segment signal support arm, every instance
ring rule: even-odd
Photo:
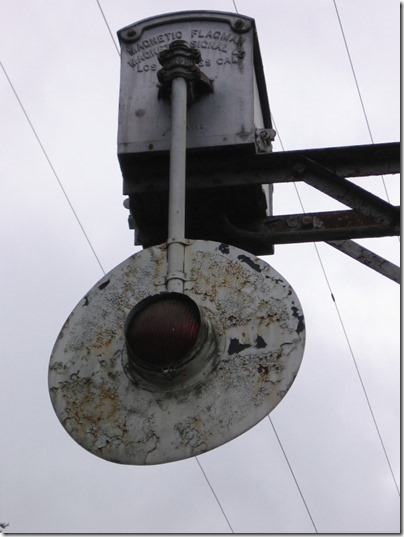
[[[278,182],[283,179],[303,181],[351,208],[353,210],[295,215],[274,216],[259,220],[254,231],[239,230],[239,236],[246,249],[250,248],[261,255],[269,255],[274,244],[313,241],[321,240],[396,282],[400,284],[400,268],[356,243],[350,239],[400,235],[400,206],[394,206],[353,183],[339,174],[342,173],[357,176],[399,173],[400,169],[399,154],[401,144],[375,144],[364,146],[307,151],[307,156],[302,152],[284,152],[284,165],[270,172],[271,181]],[[227,221],[224,226],[236,234],[234,227]],[[315,152],[326,165],[315,160]],[[267,160],[270,169],[271,154]]]
[[[324,241],[337,248],[335,241],[350,241],[350,249],[355,248],[355,258],[362,262],[366,257],[366,265],[379,271],[381,264],[397,281],[398,267],[387,261],[380,262],[380,257],[354,243],[351,239],[392,236],[400,235],[400,206],[394,206],[351,182],[348,177],[365,177],[400,173],[400,142],[265,153],[257,155],[232,155],[228,158],[218,157],[215,162],[210,161],[208,167],[196,159],[189,159],[187,163],[187,195],[198,197],[208,196],[210,200],[215,200],[215,192],[219,193],[224,189],[230,190],[235,187],[302,181],[345,204],[350,210],[266,216],[258,216],[247,226],[241,225],[229,216],[218,195],[217,207],[210,203],[211,224],[207,229],[200,223],[195,230],[190,229],[187,235],[189,239],[197,238],[227,242],[257,255],[273,255],[273,245],[306,242]],[[162,165],[161,172],[154,170],[153,181],[153,192],[150,196],[154,201],[167,190],[166,168]],[[135,198],[150,190],[150,179],[146,167],[133,185],[131,197]],[[157,232],[155,242],[152,235],[142,243],[145,247],[162,242]],[[147,213],[140,206],[137,212],[138,218]],[[130,227],[135,227],[131,216],[129,222]],[[234,173],[246,169],[247,174]],[[238,221],[243,221],[242,214],[238,214]],[[340,250],[346,253],[348,249],[340,246]]]

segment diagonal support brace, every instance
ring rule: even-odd
[[[400,267],[385,259],[355,242],[351,240],[340,240],[338,241],[326,241],[326,243],[351,257],[395,282],[400,284],[401,280]]]
[[[292,170],[294,176],[300,180],[304,180],[308,184],[348,206],[359,211],[363,215],[370,217],[380,224],[386,226],[391,226],[396,219],[396,210],[394,206],[332,171],[308,158],[301,158],[295,165]]]

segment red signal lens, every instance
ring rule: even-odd
[[[175,366],[181,363],[196,342],[200,330],[201,322],[199,310],[195,303],[185,295],[170,293],[164,295],[160,295],[146,299],[136,306],[129,315],[125,330],[126,341],[129,353],[134,360],[138,360],[147,367],[158,368],[166,368]]]

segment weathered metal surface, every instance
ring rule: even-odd
[[[372,218],[354,210],[338,211],[284,215],[277,215],[259,220],[254,226],[247,229],[241,229],[232,224],[224,214],[218,213],[217,218],[217,228],[211,232],[211,239],[227,241],[256,255],[269,255],[273,253],[273,245],[282,244],[362,238],[393,236],[400,234],[400,207],[394,207],[396,216],[394,222],[387,226],[375,222]]]
[[[170,43],[168,49],[162,50],[158,56],[158,60],[163,67],[157,72],[157,76],[160,83],[159,94],[159,98],[165,98],[170,99],[171,95],[171,83],[174,78],[179,77],[186,79],[188,88],[188,105],[202,96],[213,92],[213,87],[212,83],[209,79],[200,69],[197,64],[201,63],[202,59],[199,50],[195,48],[191,48],[187,42],[183,40],[177,40]]]
[[[235,246],[246,250],[256,255],[270,255],[274,253],[273,245],[307,242],[394,236],[400,235],[400,207],[394,207],[396,215],[394,222],[387,226],[375,222],[372,218],[354,210],[333,211],[272,216],[259,219],[254,225],[244,228],[232,224],[226,214],[218,210],[208,218],[210,226],[205,229],[203,225],[193,228],[187,227],[187,236],[192,239],[197,237],[208,240],[228,242]],[[160,233],[152,228],[148,237],[151,245],[161,243],[166,233]]]
[[[188,184],[188,189],[215,189],[233,185],[257,185],[267,183],[277,183],[299,181],[304,181],[304,177],[295,177],[292,171],[293,166],[303,158],[307,158],[331,170],[342,177],[364,177],[378,175],[399,174],[401,170],[400,161],[400,142],[386,143],[287,151],[249,155],[234,153],[210,160],[189,159],[187,164]],[[131,183],[127,193],[148,193],[164,191],[168,189],[167,163],[157,161],[151,170],[147,159],[142,162],[139,160],[136,181]]]
[[[170,113],[168,104],[158,100],[158,86],[156,74],[159,67],[158,56],[166,53],[173,41],[184,40],[201,55],[199,66],[215,92],[198,101],[189,110],[187,148],[199,148],[233,146],[249,146],[255,149],[255,128],[271,128],[271,122],[262,66],[260,59],[254,20],[245,16],[213,11],[184,11],[153,17],[128,26],[118,32],[121,49],[121,67],[120,108],[118,138],[118,153],[122,158],[126,155],[147,154],[169,150]],[[257,79],[256,71],[260,71]]]
[[[401,284],[401,270],[398,266],[351,240],[342,240],[338,241],[327,241],[328,244],[379,273],[397,283]]]
[[[168,215],[168,234],[166,239],[168,243],[167,260],[167,271],[168,275],[167,290],[183,292],[183,282],[181,273],[183,268],[184,250],[183,240],[185,236],[186,158],[186,136],[187,114],[187,81],[181,77],[175,77],[171,83],[171,139],[170,162],[170,181]]]
[[[166,245],[157,246],[142,251],[124,261],[98,282],[79,303],[68,318],[55,344],[50,361],[49,376],[50,396],[57,415],[65,429],[79,444],[92,453],[110,461],[126,464],[157,464],[194,456],[219,446],[248,430],[267,415],[284,397],[294,380],[302,360],[305,338],[304,318],[298,298],[289,284],[269,265],[247,252],[224,244],[201,241],[189,242],[185,249],[185,293],[195,301],[215,335],[205,356],[206,367],[183,385],[177,383],[171,388],[151,385],[126,374],[125,369],[128,359],[124,342],[123,329],[128,312],[140,301],[150,295],[165,291]]]
[[[286,182],[309,179],[304,173],[300,176],[293,173],[293,167],[303,159],[308,158],[342,177],[400,173],[400,143],[390,143],[346,147],[293,151],[260,155],[253,158],[235,155],[230,165],[218,160],[216,170],[212,171],[199,169],[193,159],[189,159],[187,165],[187,192],[189,209],[187,231],[187,237],[228,242],[258,255],[271,255],[274,251],[273,244],[326,240],[334,240],[398,235],[400,231],[400,209],[374,197],[364,189],[354,188],[352,195],[351,182],[342,179],[337,186],[337,198],[356,207],[355,211],[272,216],[271,209],[267,218],[264,210],[256,203],[251,205],[241,189],[250,189],[264,182]],[[166,223],[164,219],[168,179],[157,173],[151,181],[146,170],[139,177],[139,181],[134,188],[140,194],[132,194],[130,203],[132,214],[136,214],[136,223],[130,216],[130,225],[136,229],[136,243],[149,246],[163,242],[166,238]],[[316,175],[315,179],[328,194],[333,184]],[[227,199],[232,199],[234,210],[230,215]],[[146,220],[151,213],[155,218]],[[366,205],[369,199],[371,209]],[[247,173],[243,178],[239,173]],[[229,185],[225,190],[222,185]]]
[[[279,215],[263,219],[262,227],[266,230],[267,242],[278,244],[331,240],[361,238],[392,236],[400,235],[400,207],[394,207],[395,215],[394,221],[389,226],[376,223],[372,218],[354,210],[333,211],[286,215]]]
[[[188,100],[190,104],[187,110],[187,179],[193,174],[193,166],[199,163],[198,180],[203,182],[205,173],[216,169],[216,163],[226,163],[234,174],[243,173],[242,188],[223,188],[215,193],[205,192],[205,202],[199,194],[194,202],[189,195],[187,207],[191,225],[202,225],[191,215],[199,213],[198,209],[204,202],[208,207],[212,199],[220,195],[222,208],[237,214],[239,220],[249,223],[256,217],[270,215],[272,189],[258,185],[247,185],[249,170],[233,168],[233,158],[271,151],[274,137],[262,63],[254,18],[215,11],[184,11],[153,17],[128,26],[118,32],[121,49],[121,70],[118,133],[118,155],[123,177],[123,192],[130,196],[131,223],[136,230],[136,243],[146,247],[167,241],[166,224],[170,138],[173,131],[170,121],[170,103],[167,94],[166,82],[175,72],[190,73],[185,68],[191,59],[185,54],[174,62],[170,48],[174,42],[185,42],[191,46],[191,54],[199,63],[195,67],[200,76],[188,84]],[[159,71],[159,60],[169,58],[168,66]],[[164,182],[164,193],[150,196],[149,192],[155,193]],[[193,99],[194,94],[199,92],[198,99]],[[155,241],[156,232],[159,238]]]
[[[257,129],[255,134],[256,138],[257,152],[260,153],[272,153],[272,144],[271,142],[275,140],[276,133],[274,129]]]

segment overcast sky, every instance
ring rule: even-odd
[[[235,533],[333,532],[338,533],[400,532],[399,496],[351,355],[355,357],[395,478],[399,482],[400,443],[399,286],[321,242],[317,245],[330,288],[313,244],[277,246],[274,255],[265,258],[294,288],[303,307],[307,329],[306,349],[300,371],[288,395],[270,415],[277,434],[267,418],[244,435],[197,458],[173,463],[149,467],[116,465],[91,455],[70,438],[58,421],[49,400],[47,381],[50,353],[64,321],[88,290],[102,277],[102,272],[55,177],[56,172],[106,272],[135,252],[122,201],[122,180],[116,154],[120,60],[96,0],[0,0],[0,59],[52,164],[47,161],[3,70],[0,70],[0,135],[1,173],[0,188],[1,264],[1,357],[0,522],[9,523],[9,533],[161,532],[216,533],[231,531],[223,511]],[[273,150],[298,149],[371,143],[333,0],[236,0],[238,11],[256,19],[271,108],[279,134]],[[398,141],[400,133],[399,4],[398,0],[336,0],[375,143]],[[145,2],[138,0],[99,0],[117,44],[116,31],[141,19],[170,11],[208,9],[234,12],[233,0],[182,0]],[[302,212],[296,190],[292,184],[275,186],[274,213],[283,214]],[[341,209],[338,203],[299,183],[298,188],[306,212]],[[398,264],[400,246],[397,237],[357,241]],[[391,203],[399,205],[399,176],[384,176]],[[361,178],[357,182],[385,200],[381,178]],[[334,296],[349,340],[345,337],[331,292]]]

